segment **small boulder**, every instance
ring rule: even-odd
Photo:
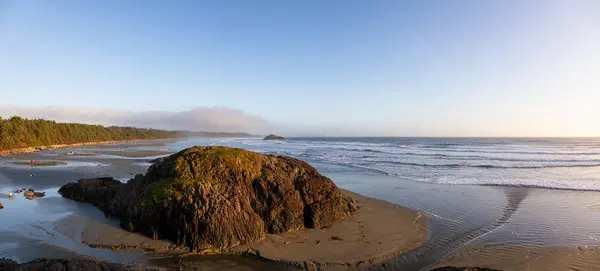
[[[62,186],[58,192],[64,197],[78,201],[90,203],[97,207],[101,208],[113,198],[117,190],[123,183],[111,177],[104,177],[102,178],[81,179],[74,183],[69,183]]]
[[[32,189],[28,189],[28,190],[24,192],[24,196],[28,199],[31,200],[37,198],[43,197],[45,196],[45,192],[37,192]]]
[[[286,138],[284,137],[272,134],[269,135],[263,138],[263,140],[285,140]]]
[[[0,203],[0,209],[3,209],[4,208],[3,204]]]

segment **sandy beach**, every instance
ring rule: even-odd
[[[350,218],[335,224],[330,228],[324,229],[304,230],[277,235],[270,235],[264,240],[255,244],[233,248],[233,251],[244,251],[248,249],[255,251],[262,257],[269,260],[286,263],[308,270],[327,269],[357,269],[374,265],[388,259],[416,248],[426,240],[427,234],[426,215],[383,201],[365,197],[351,192],[345,191],[355,199],[359,207],[358,212]]]
[[[0,256],[10,258],[20,262],[27,262],[41,257],[58,258],[94,258],[115,262],[161,266],[167,268],[185,267],[186,269],[221,268],[225,270],[276,270],[301,268],[310,270],[325,269],[356,269],[372,266],[379,266],[381,262],[414,249],[428,239],[427,217],[423,214],[385,201],[372,199],[347,191],[357,202],[360,210],[349,219],[325,229],[303,230],[277,235],[270,235],[262,241],[251,245],[235,247],[221,252],[229,255],[189,255],[186,248],[176,246],[167,241],[151,239],[141,235],[123,230],[115,219],[106,217],[93,206],[65,199],[59,196],[56,190],[63,184],[83,178],[111,176],[124,181],[136,174],[145,173],[150,161],[173,152],[164,149],[165,141],[141,141],[135,142],[90,145],[74,148],[26,153],[2,157],[0,161],[0,202],[6,207],[1,211],[0,234],[6,243],[0,246]],[[22,188],[46,192],[46,197],[28,200],[19,194],[8,200],[8,192]],[[32,166],[14,162],[31,160],[60,162],[53,166]],[[255,256],[249,258],[241,255],[249,252]],[[180,260],[177,255],[188,255]],[[83,152],[87,155],[73,155]]]

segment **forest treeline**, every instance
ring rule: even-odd
[[[185,137],[187,132],[181,131],[170,131],[154,129],[127,127],[119,127],[115,126],[107,127],[99,125],[92,125],[73,123],[58,123],[54,121],[41,119],[28,119],[15,116],[7,119],[0,118],[0,150],[7,150],[17,148],[34,147],[52,145],[107,141],[172,138],[181,137]]]

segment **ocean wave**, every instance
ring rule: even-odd
[[[552,159],[530,158],[512,158],[494,157],[484,156],[470,155],[460,156],[456,155],[436,154],[408,153],[395,153],[396,156],[370,156],[366,155],[361,158],[380,158],[386,160],[371,160],[374,162],[385,162],[396,159],[403,159],[402,155],[403,156],[410,156],[423,157],[438,158],[446,160],[467,161],[487,161],[510,162],[538,163],[586,163],[599,162],[600,164],[600,159]]]
[[[554,180],[550,180],[546,181],[542,180],[522,179],[515,178],[497,179],[485,179],[463,178],[441,178],[437,179],[433,178],[428,180],[417,180],[420,182],[453,185],[467,185],[490,186],[526,187],[533,188],[539,188],[563,190],[594,191],[600,191],[600,183],[593,181],[576,181]]]
[[[365,166],[408,166],[430,168],[446,168],[450,169],[455,168],[471,168],[494,169],[530,169],[553,168],[583,168],[600,167],[600,163],[574,164],[548,164],[526,165],[507,165],[485,164],[466,164],[456,163],[436,164],[387,160],[368,160],[368,157],[362,157],[367,160],[356,159],[341,155],[330,155],[322,156],[315,155],[309,157],[319,161],[343,165],[364,167]]]
[[[509,158],[497,157],[478,155],[456,155],[437,153],[426,153],[404,152],[391,152],[388,154],[392,154],[395,156],[381,157],[384,158],[397,159],[403,156],[412,156],[423,157],[440,158],[450,160],[463,160],[467,161],[474,160],[496,161],[511,162],[562,162],[567,163],[571,162],[575,163],[580,162],[600,162],[600,159],[558,159],[524,158]]]
[[[575,168],[580,167],[584,168],[589,167],[600,167],[600,164],[554,164],[538,165],[516,166],[508,166],[488,164],[432,164],[418,163],[408,162],[392,161],[382,162],[382,163],[387,164],[399,165],[408,166],[427,167],[446,168],[478,168],[501,169],[527,169],[550,168]]]
[[[480,150],[468,149],[440,149],[442,148],[435,149],[431,148],[430,150],[437,150],[443,152],[466,153],[474,153],[497,154],[510,154],[533,155],[600,155],[600,152],[558,152],[536,151],[521,151],[499,150],[494,150],[484,149]]]

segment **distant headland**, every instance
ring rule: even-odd
[[[95,125],[75,123],[60,123],[52,120],[36,119],[29,119],[16,116],[6,119],[0,118],[0,154],[13,153],[30,152],[39,149],[57,148],[88,143],[103,143],[123,141],[163,139],[170,139],[190,137],[247,137],[252,136],[248,133],[240,132],[231,133],[225,132],[190,131],[178,130],[174,131],[148,128],[128,127]]]

